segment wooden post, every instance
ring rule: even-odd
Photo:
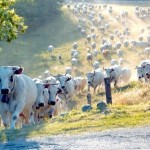
[[[106,100],[107,104],[112,104],[112,100],[111,91],[111,84],[110,79],[111,78],[107,77],[105,79],[104,77],[105,86]]]
[[[87,104],[90,104],[91,106],[91,93],[88,93],[87,96]]]

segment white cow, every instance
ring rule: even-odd
[[[122,68],[121,71],[120,80],[124,82],[125,83],[126,83],[130,80],[131,76],[131,70],[129,68],[125,67],[126,68]]]
[[[90,87],[94,88],[94,94],[96,92],[96,88],[101,85],[103,84],[104,80],[104,75],[101,69],[97,69],[91,72],[86,74],[88,82],[88,89],[90,92]]]
[[[146,83],[147,77],[145,75],[143,66],[147,65],[145,64],[150,64],[150,60],[148,59],[145,60],[142,60],[139,65],[140,66],[136,66],[137,72],[137,76],[139,81],[143,81],[141,80],[144,79]]]
[[[47,77],[47,78],[43,80],[43,83],[47,83],[56,84],[57,81],[55,77],[51,76]]]
[[[94,69],[98,69],[100,67],[100,63],[97,61],[96,60],[93,64],[93,67]]]
[[[114,82],[114,85],[116,88],[119,81],[121,73],[122,73],[121,68],[119,65],[114,65],[110,67],[106,69],[105,69],[107,77],[110,77],[111,82]]]
[[[77,66],[78,62],[78,59],[74,58],[72,58],[71,61],[72,66]]]
[[[40,109],[39,108],[44,106],[45,105],[44,101],[45,97],[44,93],[45,87],[43,84],[42,80],[38,79],[39,78],[34,78],[33,81],[35,82],[37,89],[37,96],[35,104],[36,108],[36,109]]]
[[[150,47],[146,47],[143,52],[144,52],[144,53],[147,57],[148,59],[150,55]]]
[[[0,113],[5,127],[8,127],[9,125],[9,120],[8,111],[12,116],[10,127],[14,129],[15,127],[16,122],[18,119],[20,114],[22,114],[24,117],[26,125],[27,124],[29,124],[29,120],[32,110],[32,105],[35,103],[37,95],[37,89],[35,84],[31,78],[23,74],[22,75],[23,69],[22,67],[14,66],[4,66],[0,67],[0,80],[1,84],[0,89],[1,94],[0,107]]]
[[[82,77],[75,77],[73,78],[75,91],[78,92],[83,91],[85,86],[87,82],[87,79]]]
[[[64,75],[59,75],[58,74],[57,79],[60,83],[60,86],[62,89],[66,99],[71,98],[74,94],[75,89],[74,88],[74,82],[72,76],[70,74],[66,74]]]
[[[54,49],[52,45],[49,45],[48,47],[48,51],[50,55],[52,55],[53,49]]]
[[[150,80],[150,63],[148,64],[146,64],[143,66],[144,74],[146,81],[145,79],[146,82]]]
[[[65,74],[71,74],[72,72],[72,68],[70,67],[66,67]]]
[[[117,60],[113,59],[112,59],[110,63],[111,63],[111,66],[116,65],[118,64]]]
[[[43,78],[46,78],[50,76],[50,71],[49,70],[45,70],[43,74]]]
[[[48,116],[50,118],[52,118],[53,115],[59,115],[61,113],[62,103],[61,99],[58,97],[58,93],[59,95],[62,91],[58,86],[57,84],[46,83],[42,84],[47,87],[47,90],[45,90],[45,100],[44,98],[45,103],[44,107],[40,108],[40,111],[38,112],[37,119],[38,121]]]

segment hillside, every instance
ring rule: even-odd
[[[32,127],[27,129],[23,129],[21,135],[19,130],[15,131],[18,136],[33,136],[38,134],[43,135],[47,134],[70,133],[76,133],[76,132],[93,130],[98,131],[109,128],[130,126],[150,124],[149,119],[150,101],[149,84],[138,83],[137,80],[135,67],[139,64],[141,60],[147,58],[145,55],[139,56],[139,52],[144,50],[141,48],[133,48],[130,44],[129,48],[121,47],[124,52],[124,58],[127,62],[123,65],[132,69],[132,77],[130,83],[121,84],[118,89],[113,89],[112,92],[113,106],[109,106],[112,112],[106,118],[104,114],[100,115],[99,111],[96,108],[96,103],[101,100],[105,101],[105,97],[104,88],[102,88],[100,92],[92,96],[93,111],[86,114],[81,112],[81,106],[86,103],[87,86],[84,92],[77,95],[68,103],[68,109],[74,109],[64,118],[60,117],[50,120],[46,120],[46,124],[39,125],[36,128]],[[94,68],[87,62],[86,57],[88,47],[85,43],[86,38],[87,37],[78,32],[78,17],[76,16],[64,5],[61,9],[62,13],[60,17],[52,18],[46,23],[40,25],[36,30],[28,32],[9,44],[3,43],[1,44],[0,55],[0,65],[17,65],[25,67],[25,73],[32,77],[37,77],[42,74],[47,68],[52,74],[65,73],[65,68],[72,65],[70,62],[71,58],[70,53],[72,49],[72,43],[77,42],[79,46],[78,50],[80,53],[79,65],[76,67],[79,72],[85,76],[85,74]],[[119,15],[121,10],[126,10],[129,12],[127,24],[132,34],[128,38],[129,41],[133,39],[137,41],[141,33],[141,29],[145,28],[145,32],[141,34],[146,42],[146,37],[150,32],[147,28],[149,24],[149,20],[142,20],[136,17],[134,13],[134,6],[124,5],[110,5],[114,8],[111,16],[107,11],[103,10],[104,19],[110,23],[111,23],[109,30],[104,34],[99,33],[97,29],[96,31],[99,35],[96,40],[98,51],[103,37],[108,38],[111,33],[113,33],[117,29],[122,31],[123,29],[121,23],[116,21],[115,16]],[[104,59],[103,55],[99,54],[96,59],[100,62],[100,67],[103,68],[110,66],[110,59]],[[53,56],[49,56],[47,49],[49,45],[54,45],[54,51]],[[0,137],[2,141],[10,138],[4,135],[9,135],[10,131],[2,131],[3,135]],[[84,26],[89,35],[91,24],[89,23],[85,24],[81,22],[81,25]],[[59,64],[58,57],[60,54],[63,59],[63,63]],[[118,59],[117,55],[112,51],[112,59]],[[76,76],[75,71],[72,76]],[[38,133],[34,132],[38,130],[40,131]],[[12,139],[15,138],[12,134]],[[96,14],[98,16],[98,9]]]

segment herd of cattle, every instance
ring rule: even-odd
[[[93,71],[87,72],[85,77],[80,76],[76,77],[72,76],[72,67],[77,66],[79,61],[80,53],[78,50],[78,44],[75,42],[73,45],[73,50],[71,50],[71,67],[66,68],[65,74],[52,75],[47,69],[44,74],[45,76],[33,79],[23,74],[23,68],[18,66],[4,66],[0,67],[0,113],[2,121],[5,127],[9,127],[9,126],[13,129],[15,128],[18,121],[24,125],[33,124],[40,122],[46,117],[50,117],[50,118],[54,115],[59,115],[64,108],[65,110],[65,102],[69,100],[76,94],[83,91],[86,86],[88,93],[91,92],[91,88],[93,88],[95,93],[97,88],[104,85],[104,77],[110,77],[111,82],[114,82],[114,87],[117,87],[120,82],[124,82],[127,83],[130,79],[132,74],[130,68],[123,66],[124,60],[123,55],[124,51],[119,48],[123,47],[127,48],[131,45],[136,48],[140,47],[144,48],[144,52],[148,55],[150,54],[150,35],[147,35],[147,41],[143,41],[142,35],[140,36],[138,41],[134,40],[131,43],[128,38],[131,34],[130,29],[127,25],[129,13],[124,9],[119,16],[115,16],[116,21],[120,22],[123,27],[123,32],[118,31],[120,30],[115,30],[114,34],[109,34],[109,40],[104,37],[111,25],[105,18],[103,15],[103,11],[107,11],[111,15],[113,11],[113,7],[111,6],[107,7],[107,5],[95,5],[87,3],[77,3],[67,5],[69,11],[73,13],[79,20],[78,30],[86,39],[85,44],[88,48],[87,53],[87,59],[88,63],[93,65]],[[149,82],[150,78],[150,62],[149,58],[141,61],[139,65],[136,67],[138,80],[146,82]],[[111,59],[110,66],[106,68],[100,69],[100,62],[96,59],[98,54],[102,54],[104,57],[104,59],[112,58],[112,52],[118,56],[119,60]],[[142,19],[146,19],[150,17],[150,9],[148,8],[147,10],[143,8],[135,7],[135,13],[138,18]],[[96,32],[96,28],[101,35],[103,35],[102,41],[100,46],[100,50],[97,50],[97,45],[96,40],[100,36]],[[90,25],[90,34],[87,34],[86,28],[84,28],[86,23]],[[51,44],[48,49],[51,54],[54,48]],[[146,30],[150,30],[150,26],[149,25]],[[98,16],[96,15],[97,10],[99,11]],[[61,56],[59,56],[59,60],[61,61]],[[95,62],[92,64],[92,63],[95,58]],[[144,30],[140,31],[144,33]]]

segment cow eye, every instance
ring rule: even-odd
[[[10,77],[10,82],[13,82],[13,76]]]

